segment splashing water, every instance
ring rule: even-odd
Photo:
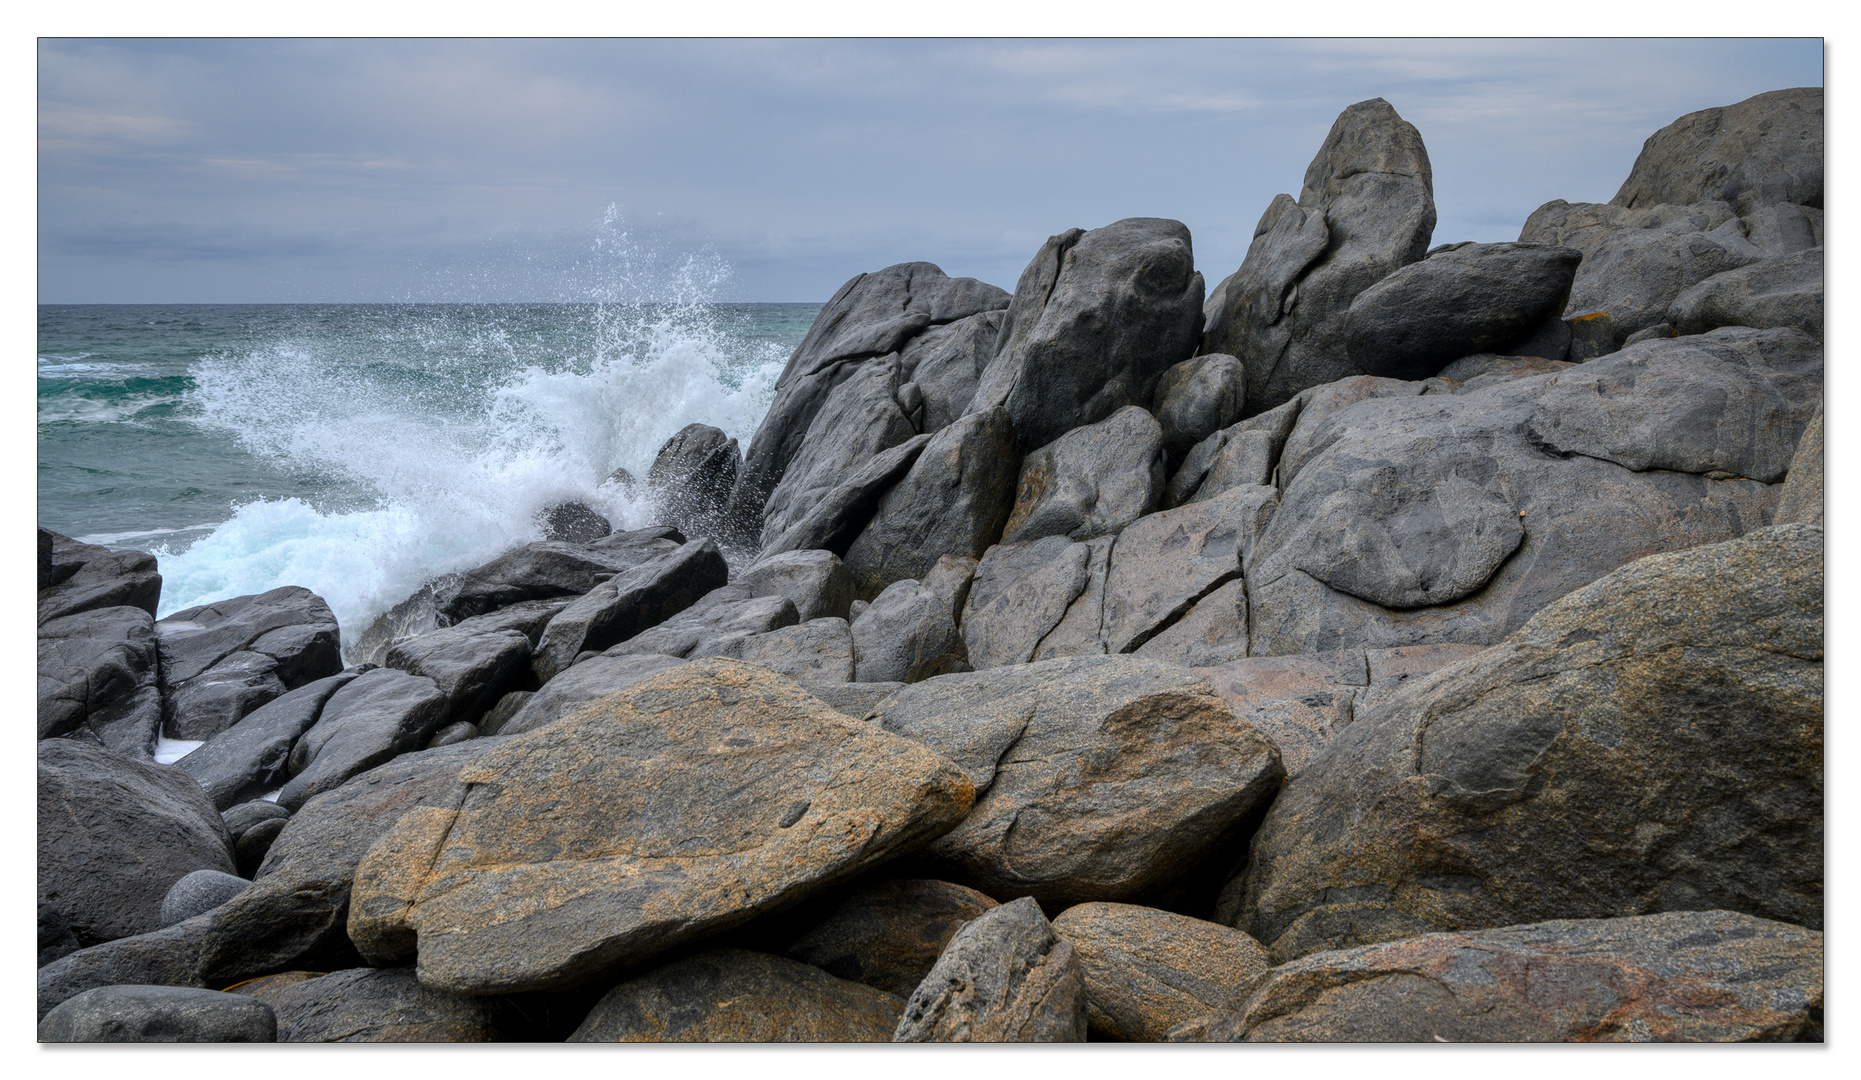
[[[435,575],[466,569],[541,536],[538,513],[563,500],[583,501],[622,530],[652,524],[653,507],[606,478],[619,467],[643,478],[657,450],[674,432],[693,422],[715,425],[746,446],[772,397],[788,344],[737,331],[710,300],[729,268],[708,253],[656,274],[611,207],[594,246],[592,304],[377,308],[366,332],[296,333],[244,352],[205,358],[193,368],[195,424],[233,435],[245,450],[287,469],[331,478],[328,497],[255,499],[236,506],[231,518],[180,552],[156,547],[164,580],[160,614],[291,583],[306,587],[328,601],[350,642],[375,618]]]

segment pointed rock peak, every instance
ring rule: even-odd
[[[1421,135],[1414,126],[1402,118],[1388,102],[1377,97],[1348,107],[1338,116],[1320,150],[1306,171],[1299,204],[1306,207],[1329,204],[1343,194],[1345,181],[1360,173],[1382,173],[1421,178],[1432,194],[1432,170]]]

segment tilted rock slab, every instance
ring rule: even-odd
[[[176,612],[155,622],[164,700],[165,730],[173,739],[208,739],[282,693],[341,671],[338,623],[325,601],[305,588],[285,586],[261,594],[242,596]]]
[[[1000,905],[978,890],[948,882],[926,879],[888,878],[857,884],[824,911],[796,917],[795,927],[776,941],[772,950],[838,977],[899,995],[901,1006],[932,969],[950,941],[965,923]]]
[[[294,812],[313,796],[334,789],[351,778],[401,754],[421,748],[446,719],[447,697],[431,679],[390,668],[379,668],[363,673],[336,690],[324,703],[316,721],[294,744],[286,764],[293,778],[279,791],[278,803]]]
[[[1162,372],[1191,355],[1202,333],[1204,281],[1194,269],[1189,229],[1178,221],[1131,217],[1094,230],[1071,229],[1048,240],[1020,276],[1001,331],[996,357],[982,376],[968,409],[972,414],[1002,407],[1010,418],[1018,451],[1026,453],[1053,441],[1074,428],[1098,422],[1126,405],[1149,406]]]
[[[259,799],[287,783],[290,753],[299,739],[316,724],[329,698],[361,673],[348,671],[301,686],[263,705],[232,726],[209,739],[174,763],[194,777],[215,807],[223,811],[243,802]]]
[[[1297,1042],[1644,1042],[1821,1041],[1823,999],[1823,934],[1800,927],[1722,910],[1587,920],[1556,920],[1483,931],[1431,934],[1380,945],[1318,953],[1274,969],[1255,982],[1235,1008],[1208,1019],[1199,1038],[1208,1041]]]
[[[695,538],[724,536],[724,510],[740,469],[742,456],[736,441],[714,426],[694,423],[679,430],[660,448],[648,472],[647,485],[656,511],[655,520],[677,527],[684,535]]]
[[[1737,540],[1641,559],[1546,608],[1504,642],[1405,687],[1341,733],[1282,791],[1255,836],[1237,923],[1282,959],[1435,931],[1505,926],[1538,920],[1724,908],[1820,928],[1823,916],[1822,771],[1823,533],[1808,525],[1763,528]]]
[[[1203,352],[1235,355],[1246,368],[1245,412],[1252,415],[1277,407],[1307,388],[1359,373],[1346,348],[1347,312],[1356,296],[1402,267],[1420,260],[1428,249],[1436,219],[1430,162],[1419,132],[1380,97],[1352,105],[1339,115],[1305,174],[1299,198],[1278,195],[1263,213],[1242,266],[1228,283],[1224,309],[1209,319]]]
[[[139,608],[153,616],[157,608],[162,582],[155,557],[140,551],[114,551],[41,528],[38,532],[39,562],[37,619],[39,623],[101,608],[124,606]]]
[[[796,960],[727,947],[707,951],[668,964],[620,983],[604,995],[570,1038],[569,1042],[889,1042],[905,1003],[901,997],[859,983],[845,981]]]
[[[599,584],[563,609],[545,628],[531,659],[537,677],[545,683],[568,668],[583,651],[601,652],[667,620],[727,583],[728,568],[716,542],[706,539],[687,543]]]
[[[709,658],[645,679],[542,730],[515,737],[461,770],[447,802],[405,816],[368,854],[358,872],[349,934],[372,964],[390,964],[416,955],[422,984],[452,993],[487,993],[568,987],[796,900],[931,840],[961,819],[974,801],[973,787],[957,766],[919,745],[855,723],[764,667]]]
[[[153,617],[139,607],[116,606],[93,609],[46,621],[39,626],[37,642],[37,732],[40,739],[66,735],[85,727],[108,747],[130,755],[151,758],[161,724],[162,702],[157,678],[158,662]]]
[[[596,542],[542,541],[531,543],[464,573],[437,607],[445,626],[525,602],[580,596],[596,586],[603,579],[675,550],[686,541],[676,530],[654,528],[613,535]]]
[[[933,968],[912,994],[892,1039],[896,1042],[1084,1042],[1086,1037],[1085,1002],[1082,973],[1071,944],[1057,937],[1033,899],[1025,897],[984,913],[957,932]]]
[[[925,743],[965,769],[979,794],[974,809],[959,826],[927,847],[922,856],[942,876],[1003,899],[1030,895],[1055,908],[1092,900],[1129,900],[1168,886],[1233,840],[1232,829],[1276,790],[1284,773],[1272,742],[1234,714],[1204,679],[1179,666],[1131,657],[1076,657],[935,678],[905,687],[875,707],[872,724]]]
[[[1077,428],[1023,457],[1012,510],[1002,532],[1003,543],[1023,542],[1056,535],[1081,540],[1116,533],[1156,508],[1167,477],[1162,428],[1154,417],[1138,406],[1126,406],[1098,423]]]
[[[1088,1030],[1099,1037],[1127,1041],[1160,1041],[1174,1026],[1226,1006],[1235,993],[1272,965],[1266,950],[1250,937],[1223,925],[1153,908],[1114,903],[1089,903],[1071,907],[1053,920],[1053,931],[1073,946],[1083,974]]]

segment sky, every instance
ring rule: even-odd
[[[38,298],[41,303],[443,302],[662,299],[683,288],[722,301],[824,301],[850,275],[913,259],[1009,288],[1048,235],[1139,215],[1184,221],[1209,288],[1238,267],[1259,217],[1276,192],[1294,193],[1338,111],[1380,95],[1420,130],[1433,163],[1438,242],[1515,240],[1528,214],[1548,200],[1608,201],[1650,134],[1685,113],[1785,87],[1823,84],[1822,40],[772,39],[129,40],[41,38],[37,47]]]

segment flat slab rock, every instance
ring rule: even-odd
[[[923,858],[939,875],[999,897],[1035,896],[1043,905],[1065,906],[1091,900],[1129,900],[1169,886],[1232,841],[1231,830],[1275,791],[1284,772],[1272,742],[1234,714],[1204,679],[1177,665],[1122,656],[1069,658],[946,676],[908,685],[874,708],[870,724],[920,741],[963,767],[980,795],[963,823],[926,848]]]
[[[620,983],[602,997],[569,1042],[889,1042],[904,1006],[903,998],[871,987],[838,979],[813,966],[780,957],[738,949],[714,949],[674,962]]]
[[[249,993],[276,1013],[278,1043],[477,1043],[501,1041],[503,1015],[509,1007],[495,999],[468,998],[437,992],[421,986],[411,969],[355,968],[301,978],[269,978],[237,988],[236,993]]]
[[[87,991],[62,1003],[42,1020],[37,1031],[39,1042],[123,1042],[146,1043],[203,1042],[274,1042],[276,1023],[271,1007],[250,998],[204,989],[149,985],[114,985]]]
[[[476,994],[571,987],[820,890],[927,842],[965,816],[974,800],[973,787],[960,769],[925,747],[855,723],[765,667],[707,658],[638,682],[543,729],[514,737],[461,770],[445,803],[412,811],[372,848],[358,870],[348,933],[372,964],[394,964],[416,955],[422,985],[450,992]]]
[[[1185,1041],[1319,1042],[1649,1042],[1821,1040],[1825,949],[1821,932],[1732,912],[1700,911],[1593,920],[1561,920],[1475,932],[1433,934],[1372,946],[1319,953],[1279,967],[1256,979],[1234,1009],[1188,1025],[1174,1036]]]

